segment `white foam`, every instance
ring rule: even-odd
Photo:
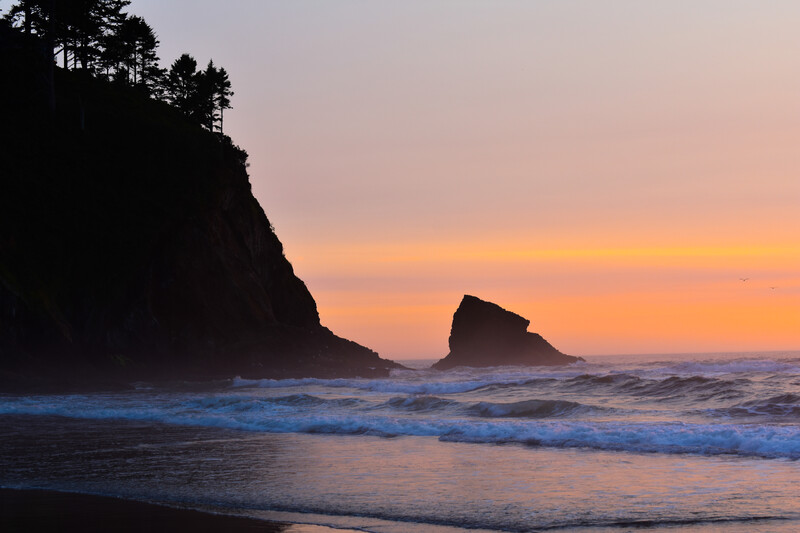
[[[362,412],[322,412],[312,409],[290,412],[281,409],[273,402],[231,398],[213,403],[181,400],[150,402],[144,398],[140,401],[112,401],[84,396],[4,398],[0,401],[0,414],[55,415],[78,418],[143,420],[174,424],[218,427],[261,432],[298,433],[361,434],[392,436],[424,436],[437,437],[443,440],[482,443],[517,443],[553,447],[582,447],[606,450],[671,453],[729,454],[800,459],[800,427],[724,424],[649,423],[477,419],[464,417],[434,418],[375,414]]]

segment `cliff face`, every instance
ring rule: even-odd
[[[538,334],[527,331],[530,321],[495,304],[481,300],[473,296],[465,295],[454,315],[449,341],[450,353],[444,358],[434,364],[433,368],[443,370],[459,366],[483,367],[509,365],[561,365],[583,360],[578,357],[564,355]]]
[[[314,300],[284,256],[282,246],[260,206],[252,195],[245,165],[246,155],[226,138],[205,131],[187,121],[168,105],[151,101],[132,91],[73,73],[56,72],[57,113],[54,117],[44,106],[35,57],[16,61],[7,47],[0,51],[0,74],[16,83],[0,85],[1,101],[14,103],[0,137],[2,193],[0,197],[0,383],[24,382],[33,376],[49,376],[49,380],[88,383],[101,379],[200,378],[240,375],[254,377],[380,375],[399,365],[379,358],[375,352],[335,335],[321,325]]]

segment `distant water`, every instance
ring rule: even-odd
[[[554,367],[396,371],[387,379],[228,380],[209,383],[139,384],[135,391],[98,394],[0,396],[0,486],[23,488],[35,487],[115,495],[266,517],[384,532],[478,529],[494,531],[673,529],[697,531],[799,531],[800,523],[800,352],[590,357],[586,363]]]

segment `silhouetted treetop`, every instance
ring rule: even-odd
[[[195,59],[188,54],[183,54],[173,62],[167,74],[165,86],[167,98],[168,102],[183,112],[187,116],[191,115],[195,102],[193,101],[196,97],[198,80],[197,75],[197,63]]]
[[[52,51],[53,61],[58,61],[64,69],[81,69],[99,78],[135,88],[151,97],[174,105],[186,116],[211,131],[222,132],[224,110],[231,108],[230,98],[233,94],[227,72],[210,61],[205,70],[197,71],[197,61],[187,53],[173,62],[168,71],[160,67],[157,52],[159,41],[153,29],[142,17],[127,14],[124,10],[130,5],[130,0],[18,0],[4,17],[14,26],[21,29],[25,35],[38,37]]]
[[[212,104],[212,130],[214,122],[219,121],[219,131],[223,132],[223,114],[225,109],[231,109],[231,104],[230,97],[234,94],[231,88],[231,83],[224,68],[217,69],[213,64],[213,60],[209,62],[204,75],[207,79],[207,84],[209,88],[209,94]],[[216,111],[218,111],[219,115],[215,115]]]

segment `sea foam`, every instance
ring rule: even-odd
[[[151,402],[97,402],[86,396],[62,397],[36,397],[17,399],[4,398],[0,403],[0,414],[53,415],[77,418],[144,420],[172,424],[218,427],[261,432],[396,436],[427,436],[449,441],[480,443],[514,443],[561,448],[574,447],[633,452],[661,453],[724,454],[800,459],[800,428],[796,426],[774,426],[739,424],[709,424],[625,422],[555,421],[530,419],[520,420],[488,419],[452,416],[435,418],[376,414],[367,412],[337,412],[311,409],[288,411],[281,409],[281,404],[303,403],[315,405],[322,399],[295,395],[274,399],[255,399],[231,397],[195,400],[175,400],[155,404]],[[579,409],[568,402],[547,404],[541,403],[499,405],[477,404],[475,410],[494,416],[512,415],[528,408],[527,416],[531,416],[531,409]]]

